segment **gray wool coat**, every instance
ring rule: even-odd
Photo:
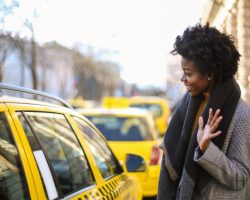
[[[204,154],[201,154],[197,147],[195,152],[194,159],[199,165],[211,175],[208,185],[200,191],[194,193],[192,199],[197,200],[243,200],[250,199],[250,187],[247,187],[248,180],[250,176],[250,107],[244,100],[240,99],[230,125],[228,131],[222,150],[221,150],[211,142],[208,148]],[[165,165],[169,161],[168,154],[163,146],[164,155],[161,167],[161,173],[159,181],[158,200],[170,200],[174,199],[171,194],[173,194],[173,186],[170,180],[169,173]],[[188,179],[187,174],[184,169],[183,172],[182,177],[178,186],[176,199],[181,200],[186,200],[185,197],[178,195],[180,188],[185,191],[185,187],[187,187],[183,181]]]

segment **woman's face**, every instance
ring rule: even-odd
[[[197,70],[197,69],[194,62],[191,60],[190,60],[183,57],[181,59],[181,64],[183,72],[183,76],[182,76],[181,80],[184,84],[185,85],[187,90],[190,94],[191,96],[195,96],[205,92],[209,92],[212,87],[213,83],[213,77],[211,77],[207,74],[203,74]]]

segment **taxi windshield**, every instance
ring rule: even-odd
[[[153,138],[145,119],[140,117],[128,117],[106,116],[90,116],[86,115],[86,116],[99,130],[106,138],[109,141],[138,141],[153,140]]]
[[[134,103],[129,106],[131,107],[142,108],[150,111],[150,112],[154,118],[160,117],[162,115],[162,111],[161,106],[157,104],[141,103]]]

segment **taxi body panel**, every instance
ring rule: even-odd
[[[31,199],[46,199],[46,195],[44,190],[43,188],[43,184],[41,180],[38,168],[36,166],[36,162],[34,158],[32,150],[29,147],[29,143],[26,137],[22,127],[17,117],[15,112],[13,110],[8,112],[11,114],[8,116],[12,118],[11,122],[9,121],[10,125],[12,123],[15,125],[11,127],[14,137],[16,140],[17,147],[22,144],[22,148],[18,148],[23,165],[27,180],[30,191],[33,191],[29,194],[31,195]],[[36,192],[38,192],[39,190],[39,192],[36,197],[31,193]],[[18,140],[18,137],[14,135],[17,134],[19,135],[20,140]],[[22,151],[26,152],[22,155]],[[27,167],[24,166],[27,165]]]
[[[83,121],[94,133],[99,135],[101,140],[106,143],[105,139],[87,119],[72,109],[52,104],[39,101],[35,101],[8,97],[0,98],[0,113],[6,117],[8,123],[4,125],[9,127],[13,139],[16,146],[15,154],[20,157],[21,167],[18,171],[23,171],[28,194],[30,199],[35,200],[39,200],[59,198],[80,200],[81,199],[96,199],[138,200],[142,200],[142,193],[141,186],[137,179],[128,176],[126,172],[121,171],[112,175],[107,178],[103,178],[90,147],[74,118],[76,117]],[[93,176],[94,182],[88,186],[77,189],[67,194],[62,195],[58,185],[58,181],[53,170],[50,158],[45,151],[45,162],[47,161],[48,169],[51,170],[52,179],[52,183],[47,184],[50,186],[55,186],[56,190],[53,197],[48,193],[48,189],[46,186],[46,178],[39,167],[46,167],[44,166],[39,166],[38,157],[35,156],[37,152],[41,153],[45,150],[39,138],[37,130],[40,126],[39,122],[36,126],[30,119],[32,117],[39,117],[40,115],[45,117],[52,115],[59,115],[64,119],[72,134],[71,137],[75,137],[76,144],[79,144],[78,148],[82,149],[83,153],[85,157],[90,170]],[[33,139],[37,139],[40,145],[39,150],[31,145],[30,134],[35,132]],[[49,127],[44,126],[42,130],[47,131],[47,134],[52,134],[52,130],[55,128],[52,123]],[[0,179],[3,175],[9,177],[0,168]],[[4,155],[1,144],[0,146],[0,158]],[[27,126],[26,128],[21,120],[21,117],[26,122],[27,120]],[[69,141],[63,140],[68,146],[71,139],[69,136]],[[75,144],[72,144],[71,147],[76,149]],[[29,134],[27,131],[27,127],[31,130]],[[2,135],[0,135],[0,145],[1,143],[1,139]],[[6,189],[1,187],[1,191]],[[4,191],[6,195],[9,191]],[[60,130],[59,126],[56,130]],[[57,134],[60,139],[61,136]],[[2,166],[0,161],[0,167]]]

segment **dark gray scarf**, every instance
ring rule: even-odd
[[[192,179],[193,184],[184,186],[184,187],[189,188],[188,194],[184,195],[191,198],[195,187],[199,187],[199,190],[206,186],[208,178],[205,178],[204,181],[197,183],[199,176],[206,177],[210,176],[207,172],[200,167],[194,160],[194,152],[198,145],[197,138],[198,124],[192,134],[193,123],[200,105],[203,99],[203,95],[195,96],[190,96],[187,92],[174,113],[163,141],[163,147],[166,151],[164,152],[167,154],[165,164],[171,179],[171,180],[175,186],[175,193],[181,178],[183,178],[183,172],[185,171],[187,177]],[[209,108],[214,110],[221,109],[220,115],[224,116],[217,130],[221,130],[222,132],[219,136],[213,139],[213,143],[220,149],[222,149],[227,133],[231,121],[240,97],[240,89],[234,78],[221,84],[216,85],[210,95],[209,101],[202,115],[205,123],[207,121]]]

